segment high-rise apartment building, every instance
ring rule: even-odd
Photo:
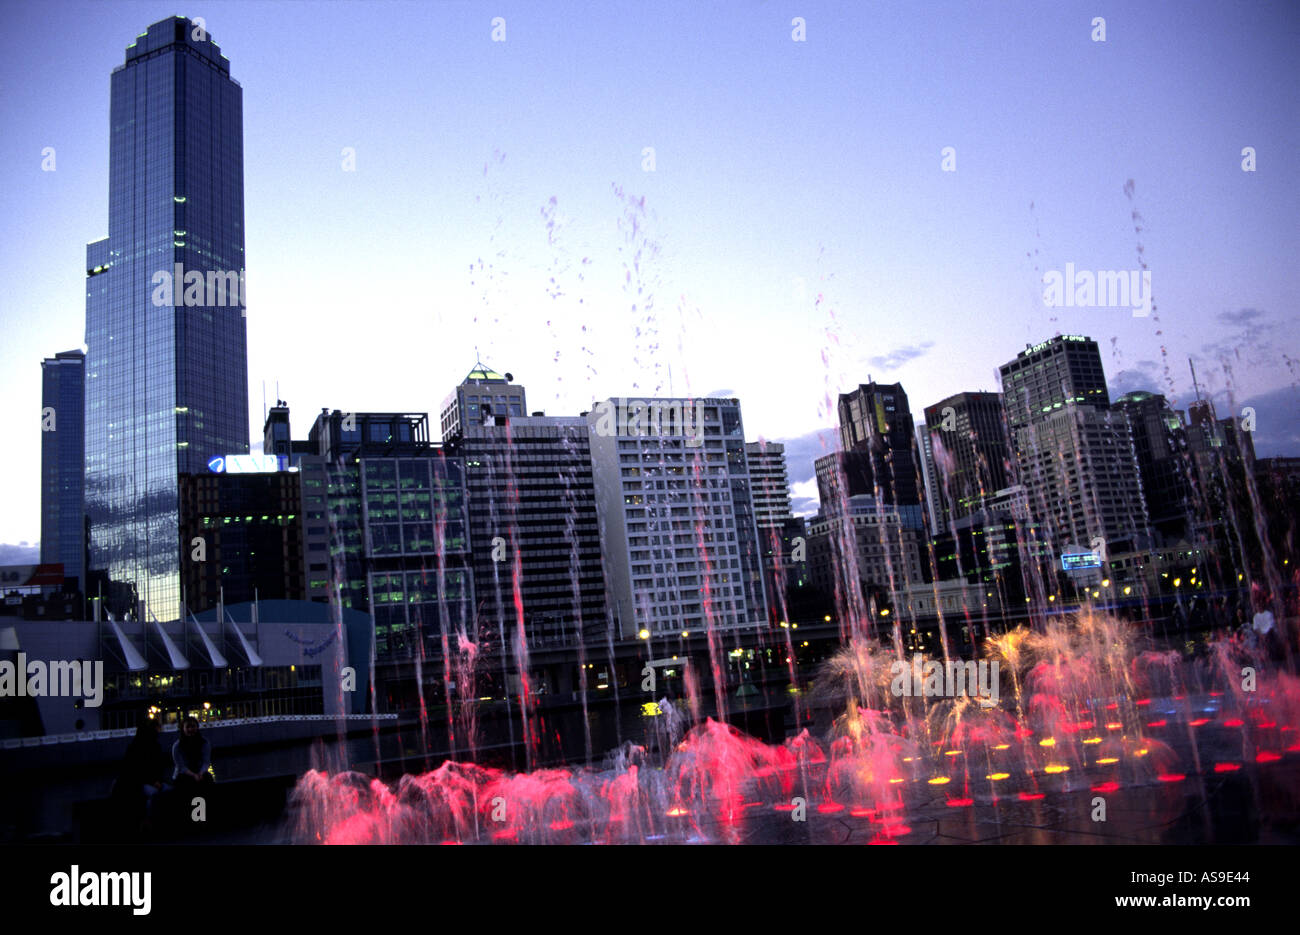
[[[1150,531],[1131,428],[1123,413],[1111,411],[1100,354],[1095,341],[1082,335],[1061,335],[1029,347],[1000,368],[1011,445],[1015,454],[1018,482],[1023,486],[1030,514],[1041,523],[1046,540],[1058,553],[1068,546],[1090,549],[1100,541],[1108,554],[1149,547]]]
[[[84,498],[85,435],[84,430],[84,373],[85,355],[78,350],[59,353],[42,361],[41,533],[40,558],[42,564],[62,563],[65,583],[86,591],[85,561],[86,541]]]
[[[755,519],[739,400],[722,398],[685,399],[611,400],[598,403],[587,415],[609,608],[619,637],[698,632],[710,624],[716,628],[735,628],[763,624],[768,618],[761,571],[761,551]]]
[[[108,236],[87,246],[85,452],[85,489],[91,571],[106,576],[108,607],[162,620],[175,619],[180,611],[179,474],[204,472],[210,458],[249,451],[246,327],[243,287],[245,256],[241,86],[231,78],[229,63],[200,23],[174,16],[153,24],[127,48],[125,62],[111,76]]]
[[[788,475],[784,445],[778,443],[752,442],[746,444],[745,450],[750,476],[756,523],[760,531],[783,528],[784,522],[792,517],[790,503]]]

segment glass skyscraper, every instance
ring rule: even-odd
[[[200,23],[175,16],[152,25],[126,51],[126,61],[111,76],[109,221],[108,236],[87,246],[85,461],[91,575],[108,584],[104,593],[109,609],[138,610],[144,618],[175,619],[181,608],[178,474],[202,472],[212,456],[249,451],[244,267],[242,89],[230,76],[228,62]]]
[[[78,350],[59,353],[42,361],[42,412],[41,563],[63,563],[65,580],[70,583],[75,580],[79,589],[85,589],[84,565],[86,545],[84,518],[84,354]]]

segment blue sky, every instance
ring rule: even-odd
[[[55,3],[4,4],[0,24],[10,41],[0,64],[0,197],[5,221],[0,394],[18,427],[0,467],[0,544],[39,537],[39,360],[84,341],[84,246],[107,233],[108,76],[146,25],[171,15],[202,16],[244,90],[251,422],[260,438],[263,393],[289,401],[299,435],[322,407],[435,412],[476,356],[525,383],[530,409],[572,414],[607,396],[727,392],[741,397],[749,438],[790,439],[796,492],[807,494],[818,430],[833,426],[833,395],[871,378],[904,383],[914,411],[962,389],[997,389],[996,368],[1025,346],[1062,331],[1097,338],[1112,388],[1161,390],[1184,406],[1192,396],[1186,358],[1223,406],[1257,404],[1260,454],[1300,453],[1300,287],[1296,271],[1300,206],[1299,7],[1293,3],[547,3]],[[1137,319],[1125,308],[1046,308],[1040,279],[1049,270],[1135,270],[1141,255],[1151,269],[1156,315]],[[1254,147],[1258,171],[1243,173],[1241,150]],[[1092,41],[1094,16],[1106,17],[1106,42]],[[55,147],[55,172],[41,171],[43,148]],[[505,18],[505,42],[492,42],[493,17]],[[942,171],[943,148],[955,148],[956,172]],[[355,148],[355,172],[342,170],[344,147]],[[807,41],[792,41],[794,18],[804,19]]]

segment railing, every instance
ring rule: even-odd
[[[221,719],[202,722],[203,726],[211,728],[260,724],[326,721],[397,721],[398,714],[363,714],[321,715],[292,715]],[[0,748],[5,750],[97,740],[134,737],[137,728],[122,728],[121,729],[86,731],[36,737],[7,739],[0,744]],[[161,732],[178,732],[179,725],[164,725]]]

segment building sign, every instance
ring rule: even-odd
[[[239,474],[262,473],[271,473],[288,470],[288,456],[257,454],[230,454],[214,456],[208,460],[208,469],[214,473]]]
[[[1067,572],[1083,571],[1101,568],[1101,558],[1097,553],[1089,551],[1076,553],[1066,553],[1061,555],[1062,569]]]

